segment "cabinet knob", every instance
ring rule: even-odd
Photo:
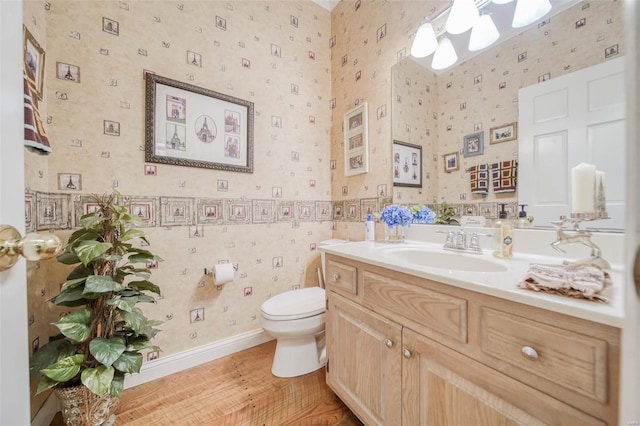
[[[538,355],[537,351],[533,348],[529,346],[524,346],[521,348],[521,352],[523,356],[531,360],[536,360],[538,359]]]
[[[340,275],[338,273],[334,273],[332,277],[333,281],[336,282],[340,279]]]
[[[408,359],[409,358],[412,356],[411,350],[410,352],[408,349],[404,348],[402,352],[404,357]]]
[[[385,339],[385,344],[388,348],[392,348],[394,344],[392,340],[390,339]]]

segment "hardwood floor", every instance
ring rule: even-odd
[[[326,385],[324,369],[303,376],[287,379],[275,378],[270,371],[275,345],[275,340],[191,369],[125,390],[118,410],[115,425],[155,425],[228,425],[232,426],[247,425],[319,425],[362,426],[360,422]],[[63,425],[59,412],[50,426]]]

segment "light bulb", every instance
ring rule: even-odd
[[[433,53],[436,49],[438,44],[434,30],[431,22],[427,17],[422,23],[418,29],[410,52],[413,57],[420,58],[425,57]]]
[[[479,16],[479,12],[473,0],[454,0],[453,4],[449,13],[445,26],[447,32],[454,35],[463,33],[472,28]]]
[[[458,58],[452,43],[448,38],[444,37],[440,40],[438,47],[435,52],[433,57],[432,64],[432,68],[435,70],[439,70],[444,69],[452,65],[456,62]]]
[[[476,51],[481,50],[491,45],[499,39],[500,35],[490,15],[488,14],[482,14],[472,29],[469,41],[468,49],[471,51]]]
[[[552,7],[549,0],[517,0],[516,6],[512,23],[512,28],[518,28],[526,26],[540,19],[550,11]]]

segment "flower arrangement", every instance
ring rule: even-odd
[[[383,209],[380,215],[380,219],[389,227],[407,226],[411,223],[413,219],[413,215],[411,211],[408,207],[393,204],[388,206]]]
[[[434,223],[437,214],[427,207],[423,205],[419,205],[417,206],[412,206],[411,210],[413,218],[413,223],[426,224],[430,224]]]

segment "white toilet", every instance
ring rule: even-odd
[[[324,333],[325,327],[325,289],[318,287],[310,287],[279,294],[269,299],[262,304],[260,322],[263,329],[277,340],[272,370],[273,375],[279,377],[293,377],[309,373],[323,367],[326,363],[326,354]],[[321,245],[343,243],[343,240],[330,240],[319,243]],[[324,275],[324,255],[322,251],[322,271]],[[323,284],[321,275],[319,284]]]

